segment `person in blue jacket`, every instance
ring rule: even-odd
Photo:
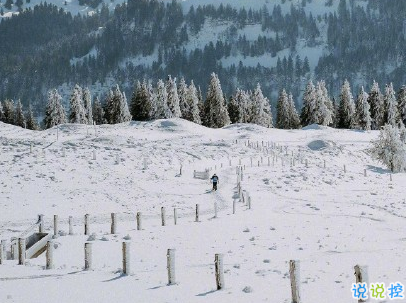
[[[217,191],[217,186],[219,179],[217,175],[215,174],[211,177],[210,181],[211,180],[213,184],[213,190]]]

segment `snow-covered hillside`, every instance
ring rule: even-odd
[[[0,123],[1,172],[0,238],[7,241],[7,251],[11,237],[17,237],[32,224],[41,212],[45,215],[45,228],[51,232],[53,214],[60,215],[60,236],[54,240],[54,270],[44,270],[45,255],[26,261],[26,266],[18,266],[16,260],[7,260],[0,268],[0,302],[123,302],[290,302],[289,259],[300,260],[302,302],[351,302],[351,284],[355,282],[353,265],[369,265],[369,282],[406,282],[404,221],[406,217],[406,202],[404,196],[405,174],[392,175],[370,158],[366,150],[379,133],[332,129],[315,126],[289,131],[263,128],[253,125],[234,125],[221,129],[209,129],[178,119],[89,127],[82,125],[66,125],[39,132],[33,132]],[[90,229],[93,234],[93,271],[84,271],[84,243],[90,240],[83,233],[83,215],[90,214]],[[214,253],[224,253],[225,290],[215,291]],[[167,286],[166,253],[169,248],[176,249],[176,285]],[[209,180],[193,179],[193,170],[202,172],[206,167],[217,173],[220,179],[218,192],[211,192]],[[238,199],[236,167],[240,160],[243,167],[242,189],[252,196],[252,210]],[[131,275],[122,276],[121,244],[124,240],[131,243]],[[119,214],[118,234],[110,235],[110,215],[113,211]],[[143,231],[136,231],[135,212],[143,212]],[[164,205],[167,213],[167,226],[161,227],[160,210]],[[68,235],[68,216],[74,216],[74,235]],[[194,212],[197,202],[201,207],[200,222],[195,222]],[[172,213],[175,206],[178,210],[178,224],[174,226]],[[218,218],[213,218],[215,201],[219,207]],[[236,214],[232,213],[234,199],[236,203]]]

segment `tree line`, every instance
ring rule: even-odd
[[[169,75],[165,81],[159,79],[155,85],[149,80],[137,81],[129,103],[125,94],[118,85],[109,90],[102,102],[99,96],[93,98],[89,89],[75,85],[69,100],[69,113],[64,109],[62,97],[55,88],[49,91],[43,123],[45,129],[64,123],[95,124],[114,124],[131,121],[148,121],[159,119],[182,118],[212,128],[219,128],[236,123],[252,123],[269,128],[274,127],[281,129],[297,129],[312,124],[348,129],[377,130],[388,124],[394,127],[406,124],[406,86],[402,86],[396,95],[392,84],[386,85],[383,94],[378,83],[374,81],[368,94],[362,87],[355,99],[351,91],[350,83],[345,79],[337,98],[331,97],[324,81],[308,82],[302,100],[303,106],[299,112],[292,94],[283,89],[279,93],[275,114],[276,118],[275,124],[270,99],[263,95],[260,84],[253,90],[246,91],[239,89],[228,99],[224,94],[217,74],[212,72],[204,101],[200,87],[195,85],[193,79],[188,85],[183,77],[177,84],[177,79]],[[31,105],[25,113],[21,101],[6,100],[0,103],[0,121],[38,131],[39,126],[33,114]]]

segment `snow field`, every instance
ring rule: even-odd
[[[55,129],[41,132],[32,132],[2,124],[0,130],[2,197],[0,219],[0,233],[3,240],[17,235],[34,222],[38,213],[45,213],[47,231],[52,229],[52,215],[59,214],[60,229],[67,233],[67,216],[74,216],[74,235],[55,238],[54,270],[44,270],[45,255],[27,261],[27,266],[20,266],[10,259],[0,266],[0,302],[219,302],[290,302],[289,259],[300,260],[300,282],[303,302],[319,301],[321,296],[327,302],[351,301],[351,283],[355,282],[353,265],[369,265],[369,282],[405,282],[406,276],[404,265],[405,236],[402,227],[405,219],[404,174],[395,174],[390,181],[389,172],[373,161],[365,151],[371,139],[377,138],[377,132],[359,132],[312,126],[302,130],[286,131],[262,128],[254,125],[233,125],[220,130],[207,129],[179,119],[171,119],[145,123],[128,123],[120,125],[96,127],[97,137],[87,133],[85,125],[62,125],[57,142]],[[93,271],[84,271],[84,245],[89,237],[83,235],[83,216],[86,212],[91,215],[90,232],[95,234],[93,245]],[[242,189],[249,192],[252,198],[252,209],[248,210],[236,197],[236,165],[240,158],[244,167]],[[202,171],[216,166],[220,180],[218,192],[207,192],[212,187],[208,182],[193,178],[193,170]],[[214,253],[224,253],[225,290],[215,292]],[[166,254],[169,248],[176,249],[176,285],[167,287]],[[131,242],[131,276],[122,276],[121,245],[123,241]],[[287,152],[269,148],[269,154],[247,145],[247,139],[252,143],[270,142],[289,147]],[[118,212],[118,234],[110,235],[110,212]],[[135,214],[138,210],[143,213],[143,231],[136,231]],[[167,226],[161,227],[160,206],[166,206]],[[200,223],[194,222],[194,209],[197,202],[201,207]],[[178,226],[173,226],[172,207],[178,207]],[[216,200],[221,207],[217,219],[213,219],[213,205]],[[237,199],[236,214],[232,214],[233,199]],[[148,169],[143,170],[143,158],[148,158]],[[33,155],[29,153],[30,142],[35,142]],[[92,160],[92,150],[97,150],[97,160]],[[120,163],[115,165],[116,153],[120,154]],[[46,147],[46,159],[41,152],[41,147]],[[295,165],[290,165],[293,150]],[[184,166],[179,177],[180,162]],[[64,146],[66,157],[60,155]],[[258,167],[261,155],[264,162]]]

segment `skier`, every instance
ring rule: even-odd
[[[211,177],[210,181],[211,180],[213,184],[213,189],[211,189],[217,191],[217,184],[219,180],[218,176],[215,174]]]

